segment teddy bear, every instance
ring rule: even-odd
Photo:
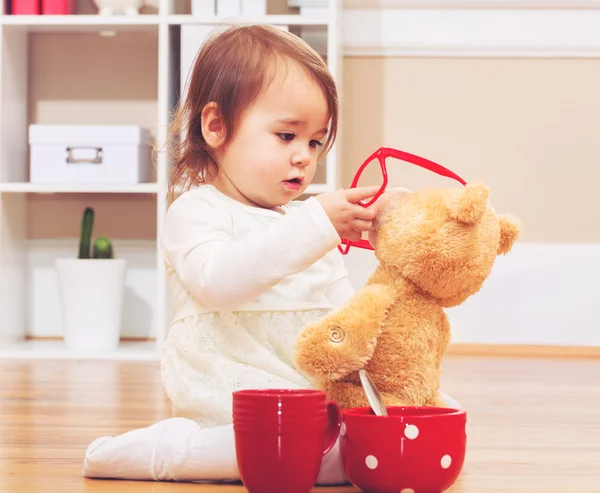
[[[520,235],[521,228],[519,220],[513,216],[497,214],[489,202],[490,189],[482,183],[472,183],[460,188],[425,189],[413,192],[405,189],[389,189],[378,200],[376,217],[369,239],[379,264],[362,289],[358,290],[346,303],[303,329],[297,340],[295,357],[298,368],[342,408],[369,406],[357,371],[365,368],[379,392],[385,406],[420,406],[449,407],[439,391],[442,359],[450,340],[450,325],[444,309],[457,306],[479,291],[492,269],[497,256],[507,254]]]

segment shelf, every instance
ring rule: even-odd
[[[241,18],[233,17],[229,18],[197,16],[186,14],[180,15],[168,15],[168,23],[172,25],[184,25],[188,24],[203,25],[226,25],[249,24],[262,24],[306,26],[310,25],[319,26],[327,26],[331,22],[327,16],[305,15],[267,15],[255,17],[245,17]]]
[[[75,32],[79,31],[86,32],[97,30],[116,31],[156,30],[161,16],[155,15],[121,16],[75,15],[2,15],[0,19],[0,25],[23,29],[32,32]]]
[[[41,340],[26,340],[12,344],[7,347],[0,346],[0,360],[5,359],[78,359],[127,360],[150,361],[154,360],[158,361],[160,357],[160,353],[157,349],[157,345],[156,341],[123,341],[120,346],[116,351],[108,352],[97,352],[73,351],[68,348],[62,340]]]
[[[166,16],[154,15],[123,16],[77,15],[6,15],[0,16],[0,25],[24,29],[31,32],[45,32],[52,31],[61,32],[78,31],[87,32],[95,30],[120,31],[144,30],[155,29],[164,20],[171,25],[225,25],[248,24],[265,24],[307,26],[327,26],[330,22],[328,16],[306,15],[269,15],[241,18],[234,17],[230,18],[196,16],[188,14],[178,14]]]
[[[105,184],[43,184],[21,183],[0,183],[0,192],[25,193],[43,193],[47,194],[60,193],[131,193],[140,194],[151,193],[153,194],[158,192],[158,185],[155,183],[143,183],[131,185]]]
[[[221,26],[260,24],[279,26],[300,36],[326,58],[334,77],[340,72],[339,45],[339,1],[322,0],[330,7],[305,9],[299,14],[289,15],[285,5],[269,5],[268,15],[222,17],[192,15],[190,2],[174,3],[160,3],[160,13],[148,9],[149,14],[98,16],[90,3],[77,15],[0,15],[1,80],[0,117],[3,130],[0,145],[0,315],[0,359],[101,359],[158,361],[172,318],[164,260],[157,249],[170,199],[167,190],[171,161],[166,153],[159,154],[148,183],[128,185],[71,183],[64,176],[53,178],[61,183],[30,183],[28,124],[132,124],[149,128],[158,147],[166,142],[172,111],[184,93],[185,81],[203,39]],[[118,256],[128,260],[125,296],[121,332],[124,340],[117,350],[103,353],[73,352],[61,341],[61,316],[54,259],[74,255],[79,235],[82,212],[88,205],[96,210],[94,234],[114,238]],[[321,163],[307,196],[333,191],[338,187],[335,147]]]

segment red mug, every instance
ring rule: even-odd
[[[346,475],[351,483],[365,493],[443,493],[455,483],[463,467],[466,451],[466,412],[461,409],[409,406],[387,406],[388,417],[376,416],[370,407],[352,408],[344,411],[340,443],[340,452]]]
[[[323,457],[334,445],[339,435],[342,421],[341,410],[335,402],[328,401],[325,393],[317,390],[289,389],[250,389],[233,392],[233,423],[237,461],[242,482],[250,493],[309,493],[316,483]]]

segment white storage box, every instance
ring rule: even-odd
[[[33,124],[29,126],[30,162],[30,183],[37,183],[134,184],[152,181],[152,154],[149,130],[135,125],[55,125]]]

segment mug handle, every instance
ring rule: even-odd
[[[340,433],[342,422],[342,413],[338,404],[333,401],[327,401],[327,410],[328,418],[325,442],[325,447],[323,453],[324,456],[332,449],[338,438]]]

